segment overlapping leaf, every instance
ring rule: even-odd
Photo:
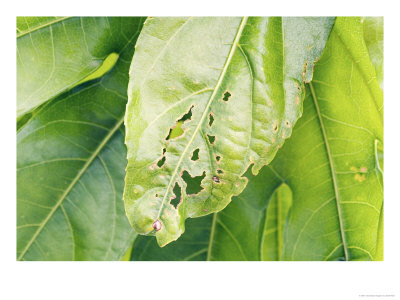
[[[188,222],[188,230],[179,241],[160,249],[153,246],[155,242],[146,237],[138,237],[135,243],[132,259],[155,260],[159,258],[168,259],[168,253],[179,253],[175,259],[244,260],[258,260],[281,256],[281,260],[383,260],[383,200],[382,175],[377,146],[383,142],[382,106],[383,102],[382,94],[362,36],[362,24],[360,18],[338,18],[322,58],[315,68],[315,73],[304,103],[304,114],[297,124],[291,137],[269,166],[264,167],[255,178],[248,171],[249,184],[242,194],[234,199],[228,207],[211,218]],[[271,251],[278,238],[268,236],[268,216],[277,190],[283,184],[289,186],[292,192],[293,202],[284,228],[283,247],[276,247],[276,252]],[[187,249],[183,239],[191,242],[191,252],[179,255],[181,249]],[[196,232],[196,238],[191,237],[192,226]],[[144,252],[144,242],[148,244]]]
[[[112,53],[119,53],[137,30],[130,18],[118,18],[96,17],[87,18],[71,17],[17,17],[17,117],[20,117],[75,85],[99,68],[107,57]]]
[[[184,230],[185,218],[206,215],[223,209],[230,201],[232,196],[240,193],[246,187],[247,179],[242,176],[250,164],[254,164],[252,170],[255,175],[262,166],[270,162],[283,143],[291,134],[292,128],[301,114],[304,93],[303,82],[311,80],[313,64],[323,50],[333,22],[333,18],[155,18],[147,21],[139,39],[130,72],[131,78],[128,94],[129,98],[125,122],[127,130],[128,163],[124,196],[128,218],[136,231],[142,234],[155,234],[161,247],[178,238]],[[181,136],[171,138],[170,133],[177,121],[183,122]],[[189,186],[190,177],[201,180],[198,186]],[[182,196],[176,201],[177,194]]]
[[[120,23],[129,28],[130,35],[120,41],[119,59],[114,68],[102,78],[78,86],[41,106],[17,133],[17,259],[22,260],[120,260],[135,235],[125,215],[122,198],[124,171],[126,164],[126,149],[123,142],[124,138],[123,120],[127,98],[128,72],[136,41],[143,22],[142,18],[127,18],[122,21],[115,21],[111,17],[110,24]],[[72,41],[62,35],[59,40],[63,39],[67,48],[73,48]],[[83,19],[83,23],[96,21]],[[68,69],[68,63],[64,67]]]

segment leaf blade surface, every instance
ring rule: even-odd
[[[155,234],[160,245],[164,245],[178,238],[184,230],[184,220],[188,217],[197,217],[221,210],[229,203],[232,196],[240,193],[248,182],[242,175],[252,162],[255,174],[272,159],[286,138],[290,136],[293,126],[301,114],[301,103],[303,96],[303,81],[311,80],[313,63],[321,53],[330,31],[333,19],[329,18],[156,18],[148,20],[140,36],[130,72],[131,79],[128,94],[129,98],[125,122],[127,131],[128,164],[124,196],[128,218],[136,231],[142,234]],[[202,190],[195,194],[187,193],[187,184],[182,177],[187,172],[192,178],[204,177],[201,183]],[[188,114],[192,116],[181,125],[184,134],[174,139],[169,139],[168,133],[176,121]],[[175,185],[181,188],[182,201],[176,208],[169,203],[176,195],[172,192]],[[194,151],[198,151],[199,159],[195,162],[191,158]],[[160,231],[154,231],[160,223]],[[200,36],[202,40],[194,40]]]
[[[132,18],[102,17],[81,18],[77,17],[17,17],[17,117],[19,118],[44,103],[71,88],[102,66],[104,60],[112,53],[119,53],[130,37],[137,30]]]
[[[126,165],[126,149],[123,142],[124,136],[123,118],[125,110],[129,63],[133,53],[135,42],[143,22],[142,18],[132,18],[131,23],[136,29],[120,53],[119,59],[114,68],[104,76],[81,85],[48,102],[38,109],[17,133],[17,260],[120,260],[129,245],[136,235],[130,227],[125,215],[122,200],[124,169]]]

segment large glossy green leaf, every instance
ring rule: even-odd
[[[132,18],[106,17],[94,17],[90,18],[74,17],[17,17],[17,117],[20,117],[42,104],[77,84],[83,79],[101,67],[104,60],[112,53],[119,53],[131,37],[137,31],[137,27]]]
[[[293,190],[293,204],[285,233],[283,259],[288,260],[369,260],[378,259],[382,248],[383,194],[383,179],[380,166],[377,145],[383,143],[383,93],[379,86],[374,68],[370,60],[363,38],[362,24],[360,18],[338,18],[336,22],[323,57],[316,67],[308,98],[305,102],[304,115],[298,124],[291,139],[273,162],[271,166],[277,177],[286,182]]]
[[[17,259],[22,260],[120,260],[127,248],[132,242],[135,235],[125,215],[122,198],[124,171],[126,164],[126,149],[124,143],[124,131],[123,120],[127,98],[128,72],[136,40],[144,20],[140,18],[130,18],[124,23],[130,25],[131,34],[128,41],[124,38],[118,61],[113,69],[103,77],[83,84],[47,103],[38,109],[17,133]]]
[[[323,56],[315,68],[314,78],[304,101],[304,114],[294,129],[293,134],[269,166],[264,167],[255,178],[248,171],[249,183],[246,189],[224,210],[214,215],[212,220],[194,220],[188,224],[187,231],[180,240],[163,248],[159,248],[150,239],[144,251],[144,237],[138,237],[134,245],[133,259],[156,260],[159,256],[168,259],[167,250],[173,255],[173,245],[178,249],[185,249],[184,240],[194,240],[191,245],[192,251],[176,259],[187,258],[217,260],[258,260],[281,256],[281,260],[383,260],[383,181],[376,144],[383,141],[382,106],[382,92],[378,84],[373,66],[368,58],[367,49],[362,36],[362,25],[359,18],[338,18]],[[293,200],[288,219],[285,225],[282,250],[278,247],[276,252],[270,252],[278,239],[268,236],[268,218],[276,193],[283,184],[289,186],[292,192]],[[191,238],[191,231],[203,228],[203,234],[196,233],[197,238]],[[193,256],[200,251],[201,255]]]
[[[251,163],[253,174],[257,173],[263,165],[269,163],[283,143],[291,134],[292,128],[301,114],[304,91],[303,83],[311,80],[314,62],[322,52],[331,29],[333,18],[237,18],[160,18],[148,19],[138,41],[130,72],[131,79],[128,94],[129,98],[125,122],[127,130],[128,163],[124,196],[128,218],[136,231],[141,234],[155,234],[159,244],[163,246],[179,237],[184,230],[185,218],[202,216],[221,210],[231,201],[231,197],[240,193],[246,187],[247,179],[242,176]],[[177,137],[170,136],[170,131],[180,119],[183,134]],[[186,178],[200,178],[202,183],[195,187],[188,185]],[[174,206],[175,193],[179,193],[183,196]]]

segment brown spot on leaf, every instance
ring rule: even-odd
[[[213,182],[218,183],[220,183],[220,178],[217,176],[213,176],[212,178]]]
[[[362,174],[362,175],[358,173],[357,173],[354,178],[355,178],[355,180],[359,182],[363,182],[365,179],[365,174]]]
[[[274,133],[277,133],[278,131],[278,120],[276,120],[273,125],[273,128],[272,129]]]

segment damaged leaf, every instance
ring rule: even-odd
[[[127,110],[125,118],[128,162],[124,194],[126,212],[133,227],[139,234],[155,234],[159,245],[163,246],[176,239],[183,233],[186,218],[198,217],[222,210],[231,201],[232,195],[237,195],[246,187],[247,179],[242,176],[252,163],[252,174],[257,174],[263,165],[268,164],[285,141],[291,134],[293,126],[301,115],[304,95],[304,83],[311,80],[314,63],[320,56],[330,33],[334,18],[299,18],[257,17],[203,18],[191,17],[187,18],[149,18],[146,22],[138,41],[131,67]],[[194,193],[189,193],[183,174],[188,174],[192,178],[204,176],[200,184],[201,189]],[[174,138],[167,138],[180,119],[190,112],[192,116],[181,124],[182,134]],[[176,183],[182,188],[182,200],[176,207],[170,203]],[[199,160],[190,159],[197,148]],[[155,230],[153,224],[157,221],[161,222],[159,230]],[[157,162],[164,158],[164,162],[160,167]]]
[[[266,260],[270,259],[315,261],[328,260],[383,260],[383,196],[382,173],[376,149],[383,151],[382,144],[383,132],[383,123],[380,115],[383,102],[383,96],[370,61],[359,59],[367,55],[367,49],[363,41],[356,38],[361,31],[362,25],[359,18],[337,18],[334,28],[323,56],[316,66],[312,86],[308,87],[304,105],[304,114],[294,129],[293,134],[269,165],[264,167],[256,177],[247,172],[249,183],[245,190],[231,202],[227,208],[211,217],[189,220],[187,230],[179,241],[160,249],[152,238],[138,236],[135,242],[133,260]],[[278,210],[274,215],[274,198],[281,187],[286,185],[292,192],[293,202],[286,220],[275,223],[284,230],[282,247],[277,247],[278,235],[269,234],[274,228],[272,220],[278,220]],[[189,248],[185,242],[191,243]]]

